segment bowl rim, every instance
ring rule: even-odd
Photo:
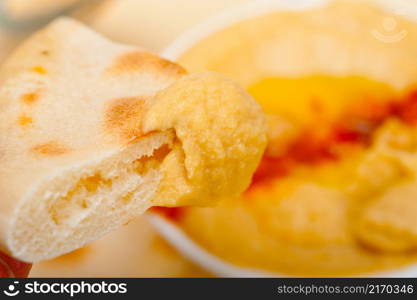
[[[316,7],[321,7],[335,0],[255,0],[255,1],[221,12],[194,26],[182,34],[164,49],[159,55],[171,60],[177,60],[183,53],[196,44],[208,37],[212,34],[243,20],[258,16],[275,11],[301,11]],[[254,268],[247,268],[238,266],[224,260],[216,256],[201,246],[184,232],[178,225],[157,213],[147,212],[146,216],[151,225],[156,229],[158,233],[184,256],[199,266],[211,272],[215,275],[223,277],[295,277],[287,274],[271,272]],[[417,3],[396,1],[394,5],[392,1],[384,0],[368,0],[376,3],[388,11],[396,13],[400,10],[401,15],[406,18],[417,21]],[[360,275],[346,276],[349,277],[417,277],[417,262],[393,270]],[[407,14],[403,14],[407,7]]]
[[[301,278],[306,276],[296,276],[283,273],[271,272],[265,270],[239,266],[222,259],[211,253],[191,238],[176,224],[165,217],[153,212],[146,212],[146,217],[149,222],[166,241],[178,251],[182,255],[197,265],[217,276],[224,277],[238,277],[243,278],[247,277],[252,278],[276,278],[297,277]],[[356,275],[338,276],[339,277],[364,278],[382,277],[393,278],[417,278],[417,262],[389,271],[369,273]],[[321,277],[319,276],[307,276],[310,277]]]

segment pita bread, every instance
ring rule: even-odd
[[[4,64],[0,72],[0,188],[2,200],[0,204],[0,242],[5,250],[21,260],[32,262],[47,259],[68,252],[102,236],[141,213],[152,205],[169,206],[194,204],[203,205],[211,204],[221,197],[239,194],[246,188],[259,161],[266,143],[264,117],[258,105],[240,87],[226,79],[212,73],[186,75],[186,71],[178,65],[138,48],[113,43],[71,19],[62,18],[55,21],[23,44]]]

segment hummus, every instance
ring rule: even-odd
[[[370,273],[390,270],[417,261],[417,95],[415,85],[417,81],[417,25],[411,21],[394,16],[366,1],[336,1],[327,6],[300,12],[274,12],[236,23],[203,39],[181,56],[179,61],[191,71],[210,70],[221,72],[240,82],[261,105],[269,116],[269,144],[251,186],[242,196],[224,200],[215,208],[184,208],[170,211],[166,214],[195,240],[217,256],[238,265],[294,275],[313,276],[334,276]],[[384,40],[374,32],[386,18],[394,19],[398,29],[407,33],[395,42]]]

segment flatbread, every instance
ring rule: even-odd
[[[266,144],[264,117],[258,105],[236,84],[216,74],[206,73],[186,75],[186,71],[178,65],[138,48],[112,43],[74,20],[63,18],[55,21],[25,42],[5,63],[0,72],[0,213],[0,242],[6,252],[22,260],[32,262],[54,257],[78,248],[127,222],[153,205],[172,206],[193,204],[204,205],[211,204],[221,197],[235,195],[243,191],[248,185]]]
[[[98,1],[88,1],[78,9],[73,12],[72,16],[84,22],[99,32],[115,41],[135,45],[144,46],[148,49],[157,52],[161,51],[177,38],[184,32],[193,26],[222,11],[250,2],[251,0],[216,0],[206,1],[184,0],[172,0],[168,1],[164,0],[125,0],[121,1],[117,0],[102,0]]]

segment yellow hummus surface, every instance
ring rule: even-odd
[[[417,225],[415,221],[417,190],[415,178],[417,130],[393,117],[389,117],[373,131],[370,145],[344,144],[335,150],[340,152],[340,159],[327,161],[313,165],[298,163],[292,167],[290,173],[264,183],[255,183],[243,196],[223,201],[215,208],[185,208],[177,221],[191,237],[217,255],[236,264],[295,275],[325,276],[369,273],[397,268],[417,260]],[[265,155],[279,155],[306,127],[314,133],[324,134],[329,128],[331,123],[342,115],[348,107],[365,107],[367,102],[385,103],[402,94],[385,84],[358,76],[340,77],[316,75],[299,78],[266,78],[249,87],[249,91],[258,101],[272,120],[269,125],[269,144]]]

